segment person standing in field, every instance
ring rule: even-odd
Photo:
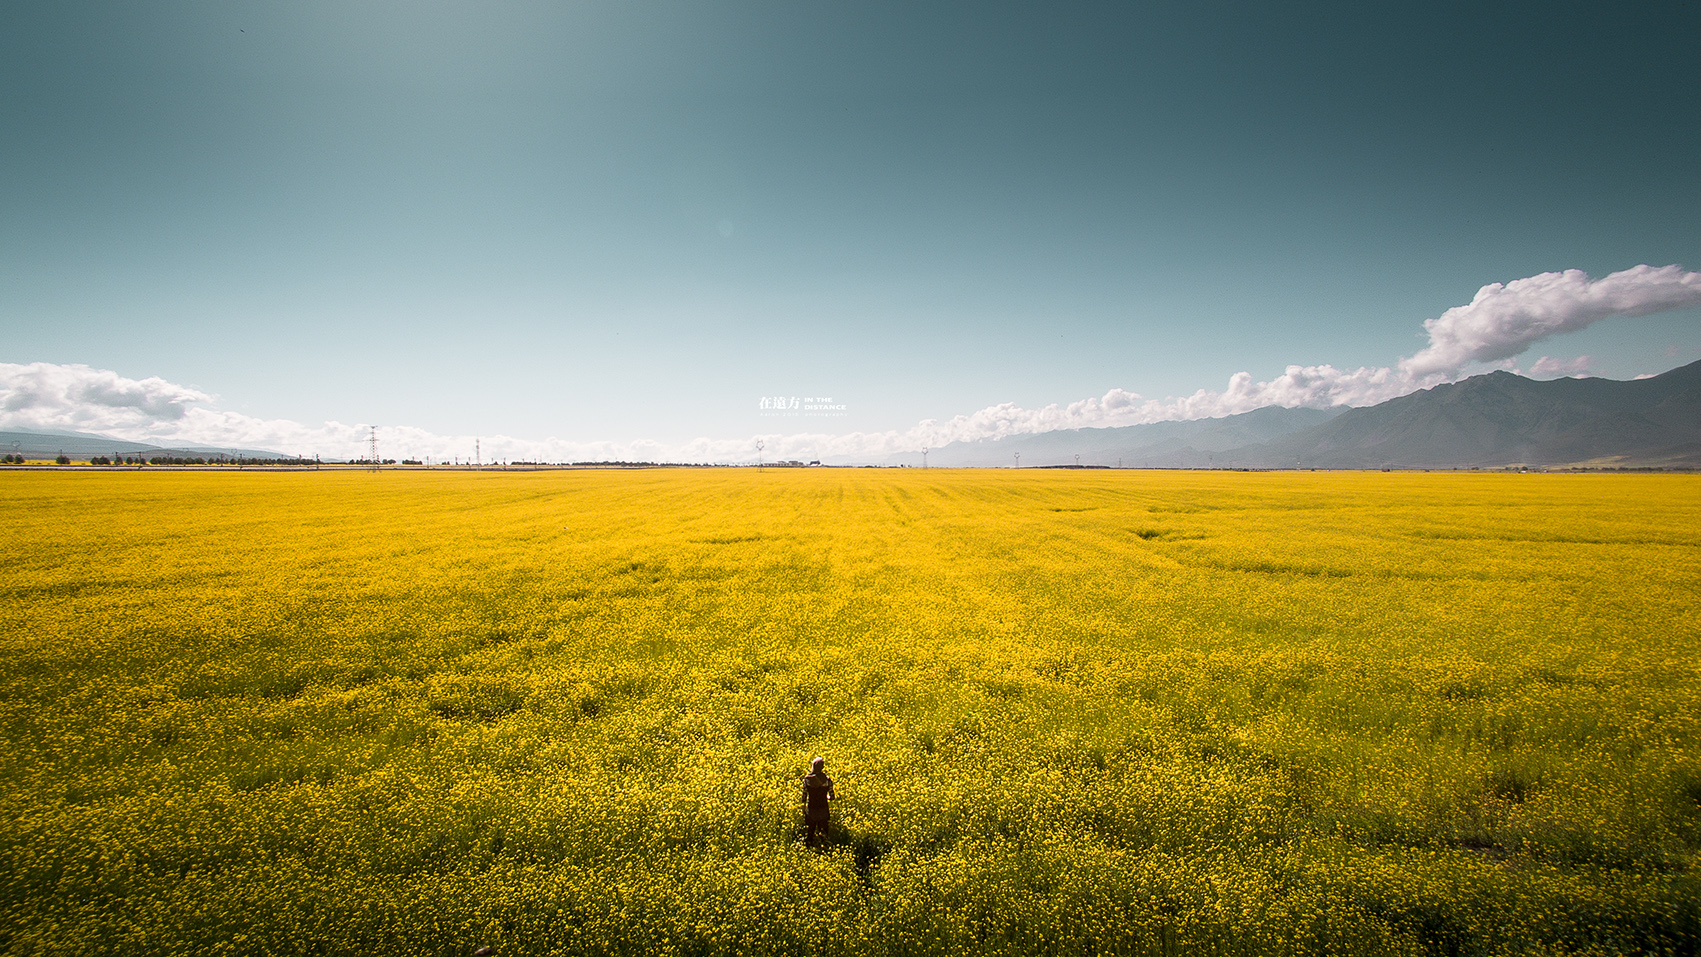
[[[817,847],[818,840],[824,842],[828,836],[829,818],[829,804],[834,798],[833,782],[824,771],[824,757],[817,756],[812,760],[811,772],[804,778],[801,799],[805,806],[806,846]]]

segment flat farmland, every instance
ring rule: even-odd
[[[220,474],[0,473],[0,953],[33,954],[507,954],[1672,954],[1701,952],[1701,478],[1690,476],[831,469]],[[798,782],[817,753],[836,782],[833,832],[825,850],[801,847]]]

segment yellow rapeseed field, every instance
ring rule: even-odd
[[[0,473],[0,953],[123,954],[520,954],[1691,954],[1701,951],[1701,478],[1685,476],[750,469],[516,472],[183,473]],[[839,795],[829,847],[800,846],[799,778],[821,753]]]

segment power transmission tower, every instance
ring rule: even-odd
[[[370,470],[375,472],[379,470],[378,445],[378,439],[375,426],[372,426],[370,430],[369,442]]]

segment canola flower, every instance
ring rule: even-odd
[[[5,474],[0,487],[0,946],[9,954],[465,954],[481,943],[507,954],[1675,954],[1701,951],[1701,681],[1701,481],[1685,476],[777,470],[502,473]],[[802,849],[797,782],[814,753],[827,754],[839,792],[830,847]]]

